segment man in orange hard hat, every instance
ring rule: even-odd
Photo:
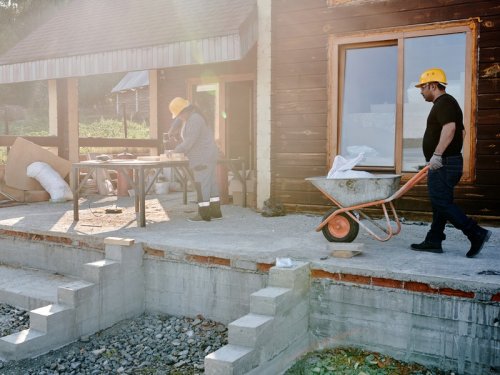
[[[174,150],[174,152],[184,153],[189,159],[189,165],[193,172],[194,178],[197,184],[198,204],[198,214],[192,218],[188,219],[190,221],[208,221],[222,218],[216,168],[217,164],[218,152],[213,133],[201,111],[197,106],[193,105],[187,100],[180,97],[176,97],[170,102],[169,107],[173,119],[179,120],[183,123],[177,126],[182,126],[180,132],[182,141]]]
[[[433,106],[428,116],[426,128],[423,139],[423,153],[430,167],[428,175],[428,190],[433,210],[433,218],[431,226],[423,242],[411,245],[411,250],[439,253],[443,252],[441,243],[446,237],[444,233],[445,226],[448,221],[463,232],[471,242],[471,247],[465,256],[472,258],[480,252],[484,244],[491,237],[491,232],[481,227],[473,220],[465,215],[462,211],[454,202],[453,192],[462,175],[463,167],[463,160],[461,152],[465,132],[463,122],[463,114],[457,101],[446,92],[447,79],[444,70],[437,68],[432,68],[423,72],[417,85],[426,101],[432,102]]]

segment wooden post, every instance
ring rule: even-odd
[[[150,139],[158,139],[158,147],[156,150],[150,149],[150,155],[158,155],[158,151],[160,148],[160,143],[162,139],[162,134],[160,134],[159,120],[159,116],[158,89],[158,70],[149,70],[149,125]]]
[[[69,78],[65,79],[57,80],[56,88],[57,94],[57,132],[59,140],[59,144],[58,155],[73,162],[79,162],[79,146],[78,141],[79,133],[78,129],[79,125],[78,106],[78,78]]]
[[[68,100],[67,98],[68,106],[68,159],[72,162],[79,162],[79,120],[78,79],[76,78],[67,78],[68,94]]]

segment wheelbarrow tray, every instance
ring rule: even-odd
[[[343,207],[347,207],[386,199],[390,197],[398,190],[400,182],[401,175],[391,174],[378,174],[373,177],[361,178],[329,179],[323,176],[306,178],[310,182],[327,196],[338,203]]]

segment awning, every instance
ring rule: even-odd
[[[165,68],[186,65],[204,64],[238,60],[244,57],[257,40],[257,14],[254,0],[149,0],[145,1],[129,0],[74,0],[58,12],[54,17],[0,57],[0,83],[8,83],[61,78]]]

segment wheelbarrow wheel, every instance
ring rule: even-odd
[[[322,232],[325,238],[330,242],[351,242],[357,237],[359,230],[359,224],[348,215],[345,213],[340,213],[334,217],[322,228]],[[323,220],[327,219],[336,209],[336,208],[330,210],[324,215]]]

